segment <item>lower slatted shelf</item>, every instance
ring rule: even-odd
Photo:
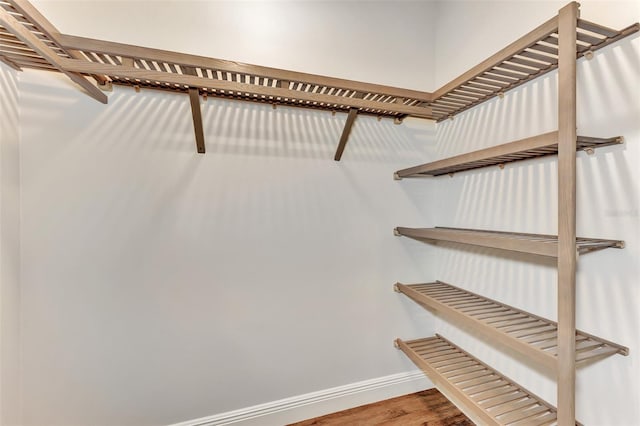
[[[460,408],[473,419],[483,425],[543,426],[556,424],[556,409],[551,405],[442,337],[437,335],[433,337],[408,341],[397,339],[396,344],[418,367],[422,369],[432,382]]]
[[[397,283],[395,289],[422,305],[439,312],[451,319],[471,327],[543,364],[554,371],[557,367],[558,337],[557,323],[510,306],[442,282],[437,281],[432,283],[405,285]],[[615,354],[628,355],[629,348],[577,330],[576,335],[576,363],[590,362]]]

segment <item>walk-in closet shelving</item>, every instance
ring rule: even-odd
[[[629,351],[623,346],[575,330],[575,279],[577,255],[607,248],[621,248],[625,245],[619,240],[576,238],[576,152],[622,143],[622,137],[589,137],[576,135],[576,60],[638,31],[637,23],[619,31],[579,18],[578,4],[573,2],[561,9],[559,14],[432,93],[297,72],[71,35],[61,33],[27,0],[0,0],[0,61],[16,70],[31,69],[59,72],[80,86],[86,94],[103,103],[109,102],[106,92],[114,85],[132,86],[137,91],[146,88],[189,94],[198,152],[205,153],[199,101],[208,96],[349,113],[335,157],[339,161],[357,113],[393,118],[397,123],[407,116],[443,121],[554,70],[558,69],[558,130],[396,172],[395,178],[436,176],[548,155],[558,155],[558,235],[544,235],[448,228],[396,228],[395,233],[422,240],[453,242],[528,253],[556,258],[558,270],[558,319],[555,323],[440,282],[413,286],[398,285],[397,289],[422,304],[447,313],[449,317],[470,323],[509,346],[553,368],[557,373],[558,395],[557,410],[439,336],[407,342],[398,339],[396,343],[412,359],[456,402],[485,424],[557,424],[567,426],[575,424],[575,363]],[[488,321],[494,314],[504,316],[506,327]],[[461,310],[458,301],[463,301],[474,308]],[[467,381],[468,374],[478,374]]]
[[[396,345],[425,372],[428,377],[472,418],[484,425],[550,425],[570,426],[576,424],[575,401],[576,367],[584,362],[597,360],[614,354],[629,355],[626,347],[576,330],[576,266],[578,255],[609,248],[624,248],[622,240],[576,237],[576,151],[583,150],[590,152],[595,148],[622,143],[622,136],[602,138],[578,136],[576,130],[576,59],[638,31],[638,23],[619,31],[579,19],[579,4],[572,2],[560,10],[559,14],[435,92],[431,107],[440,120],[450,117],[554,69],[558,69],[558,130],[516,141],[397,171],[393,178],[437,176],[549,155],[558,155],[558,234],[554,235],[437,227],[433,228],[396,227],[393,233],[423,241],[441,241],[487,247],[555,258],[558,272],[557,291],[558,321],[554,322],[442,282],[408,285],[396,284],[394,288],[425,307],[438,312],[448,319],[469,327],[547,367],[557,375],[557,410],[512,382],[440,336],[410,341],[396,340]],[[505,406],[492,404],[498,400],[507,402]]]

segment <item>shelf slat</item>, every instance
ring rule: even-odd
[[[437,176],[485,167],[504,164],[510,162],[523,160],[550,155],[556,155],[558,151],[558,131],[551,132],[495,146],[421,165],[397,171],[395,175],[397,179],[412,177]],[[598,138],[583,136],[577,136],[577,150],[592,150],[596,148],[623,143],[624,139],[620,136],[605,138]]]
[[[440,281],[430,283],[407,285],[397,283],[395,289],[420,304],[441,313],[447,317],[484,333],[490,337],[523,354],[553,370],[557,369],[557,323]],[[628,348],[580,331],[576,332],[577,361],[584,361],[598,359],[615,354],[628,355]],[[478,309],[464,309],[467,303],[482,303]],[[464,305],[460,306],[459,301],[465,301]]]
[[[531,234],[484,230],[439,227],[431,228],[416,228],[398,227],[394,230],[394,234],[405,236],[419,240],[444,241],[514,251],[552,257],[558,257],[558,240],[556,235]],[[583,254],[608,248],[624,248],[624,242],[620,240],[596,239],[578,237],[576,243],[577,254]]]
[[[476,422],[486,425],[544,425],[553,424],[556,419],[556,410],[553,406],[442,337],[438,335],[433,337],[407,341],[396,339],[396,346],[406,354],[452,402]],[[442,353],[447,353],[450,361],[443,361]]]

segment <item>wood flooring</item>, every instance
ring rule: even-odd
[[[430,389],[424,391],[370,404],[291,424],[290,426],[400,426],[475,426],[472,422],[436,389]]]

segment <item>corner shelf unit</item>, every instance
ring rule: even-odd
[[[558,257],[558,237],[554,235],[530,234],[509,232],[442,227],[428,228],[417,228],[397,227],[394,231],[395,235],[401,235],[420,240],[442,241],[493,248],[551,257]],[[624,241],[618,240],[599,239],[578,237],[576,241],[576,250],[579,255],[608,248],[624,248]]]
[[[548,133],[488,148],[417,166],[397,171],[393,176],[398,180],[404,178],[449,175],[459,172],[497,165],[501,166],[507,163],[550,155],[558,155],[558,131]],[[623,143],[624,139],[620,136],[608,138],[598,138],[582,136],[577,136],[577,150],[591,153],[597,148]]]
[[[397,339],[394,343],[449,397],[468,410],[475,412],[484,425],[538,426],[555,424],[557,417],[556,409],[552,405],[493,369],[441,336],[437,335],[433,337],[408,341]]]
[[[396,291],[404,294],[419,304],[436,311],[453,320],[477,330],[553,370],[557,369],[558,338],[557,323],[440,281],[430,283],[407,285],[397,283],[394,287]],[[616,354],[628,355],[628,348],[580,331],[576,331],[576,362],[580,363],[596,360]]]
[[[549,235],[453,228],[395,228],[393,233],[423,241],[445,241],[550,257],[557,261],[558,323],[442,282],[409,285],[397,284],[394,289],[429,309],[439,311],[445,318],[465,324],[555,372],[557,383],[557,410],[440,336],[410,341],[396,340],[396,345],[457,405],[473,420],[486,425],[548,425],[571,426],[576,424],[575,401],[576,369],[578,365],[595,361],[614,354],[628,355],[627,347],[576,330],[576,268],[579,255],[608,248],[624,248],[624,241],[576,237],[576,151],[584,150],[590,153],[596,148],[622,143],[623,137],[597,138],[577,135],[576,62],[581,56],[591,57],[594,51],[636,32],[640,27],[637,23],[619,31],[580,19],[578,3],[572,2],[561,9],[557,15],[433,93],[430,105],[437,122],[448,118],[558,68],[558,130],[397,171],[393,178],[437,176],[549,155],[558,156],[558,234]]]
[[[200,95],[333,111],[349,111],[355,108],[359,113],[401,119],[408,116],[441,121],[491,99],[557,68],[559,61],[559,20],[556,16],[462,75],[432,93],[292,71],[102,40],[63,34],[26,0],[0,0],[0,61],[17,70],[36,69],[63,73],[77,83],[91,96],[104,103],[108,100],[86,77],[90,75],[100,87],[106,89],[113,84],[139,88],[188,93],[189,89],[196,89]],[[576,57],[589,56],[595,51],[638,31],[638,23],[618,31],[580,18],[574,30],[577,41],[575,52]]]

